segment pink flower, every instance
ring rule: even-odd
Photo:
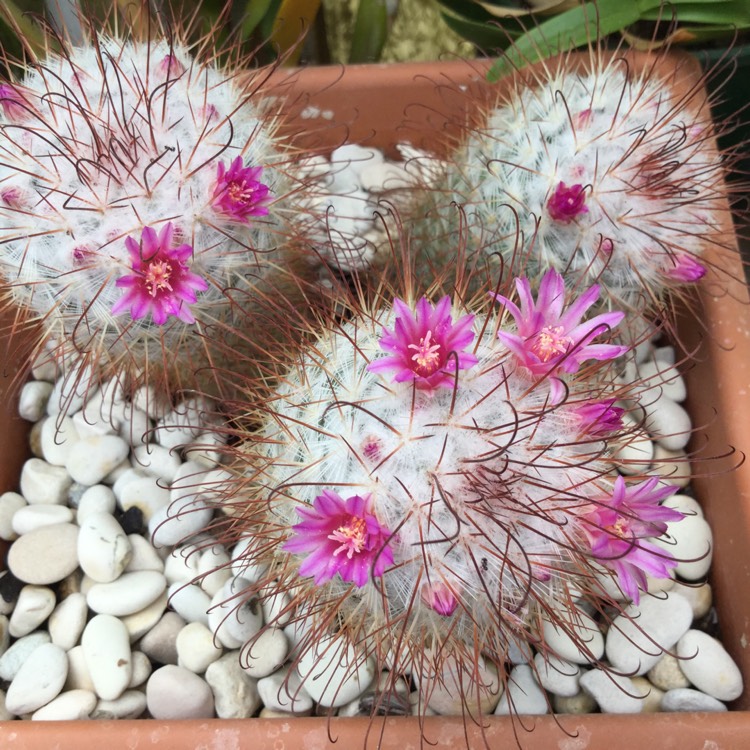
[[[271,199],[268,186],[259,180],[263,167],[245,167],[242,157],[237,157],[227,170],[222,161],[217,164],[217,177],[211,201],[214,210],[233,220],[248,223],[248,217],[257,217],[269,214],[267,206]]]
[[[678,564],[669,552],[646,540],[650,537],[658,537],[667,531],[667,523],[681,520],[685,516],[677,510],[660,505],[661,501],[675,492],[678,487],[668,486],[659,486],[659,477],[654,477],[627,488],[622,477],[617,477],[612,496],[599,500],[596,507],[580,517],[593,554],[604,566],[615,572],[621,591],[637,604],[640,597],[640,590],[645,590],[647,584],[646,573],[657,578],[668,578],[670,570]]]
[[[171,54],[167,54],[157,65],[157,72],[165,79],[169,78],[172,79],[179,77],[185,71],[185,67],[175,55]]]
[[[28,117],[29,113],[25,100],[13,86],[0,83],[0,104],[6,117],[13,122]]]
[[[706,268],[701,264],[692,256],[686,253],[677,253],[670,257],[671,265],[664,272],[666,276],[677,281],[687,283],[693,283],[701,279],[706,273]]]
[[[294,536],[283,545],[283,549],[293,553],[309,553],[298,570],[301,576],[314,576],[316,586],[328,581],[338,573],[344,581],[352,582],[358,587],[364,586],[371,576],[381,576],[386,568],[393,564],[393,552],[387,545],[392,533],[380,525],[372,510],[371,496],[353,496],[344,500],[335,491],[325,490],[314,501],[313,507],[296,508],[296,512],[304,520],[293,527]]]
[[[453,324],[450,313],[451,299],[447,296],[440,300],[434,310],[428,299],[422,298],[416,305],[416,316],[403,301],[396,298],[393,305],[397,315],[392,332],[384,327],[379,346],[392,355],[373,362],[367,368],[373,372],[395,370],[394,382],[413,381],[418,389],[431,392],[440,387],[453,388],[455,371],[471,368],[478,360],[475,355],[463,351],[473,340],[475,335],[471,328],[474,319],[474,315],[465,315]]]
[[[622,429],[622,416],[625,410],[614,405],[614,398],[602,401],[594,401],[576,406],[571,410],[579,423],[580,432],[596,437],[604,437]]]
[[[444,616],[451,616],[458,606],[458,601],[450,588],[441,582],[431,584],[429,583],[422,586],[420,596],[424,603],[438,614]]]
[[[515,282],[521,305],[520,309],[504,296],[491,293],[514,317],[518,330],[515,334],[500,331],[497,336],[513,353],[521,364],[535,376],[552,376],[559,372],[570,373],[576,372],[582,363],[588,359],[603,360],[615,359],[629,349],[625,346],[590,343],[593,339],[617,325],[625,315],[621,312],[610,312],[601,314],[584,323],[580,322],[584,314],[599,297],[599,286],[594,285],[581,295],[564,312],[565,294],[563,277],[551,268],[542,278],[536,303],[532,296],[528,278],[517,278]],[[550,387],[552,403],[558,403],[564,398],[564,388],[561,381],[552,377]]]
[[[170,221],[161,230],[158,236],[153,228],[145,227],[142,232],[140,244],[130,237],[124,241],[130,256],[133,273],[124,276],[115,281],[117,286],[128,290],[115,304],[111,310],[116,316],[129,308],[133,321],[142,318],[150,312],[156,325],[163,325],[170,314],[187,323],[194,323],[195,319],[187,305],[196,302],[196,291],[205,291],[209,285],[203,278],[191,272],[185,261],[193,254],[193,247],[187,244],[171,247],[175,229]]]
[[[547,204],[548,211],[553,220],[566,224],[570,223],[578,216],[589,211],[585,203],[586,198],[584,188],[581,184],[576,184],[568,187],[564,182],[560,182],[555,189]]]

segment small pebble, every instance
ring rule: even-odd
[[[715,698],[700,691],[692,689],[679,688],[668,691],[664,694],[661,705],[662,711],[669,712],[724,712],[728,710],[726,705]]]
[[[743,679],[737,665],[721,643],[707,634],[697,630],[688,630],[677,643],[676,653],[680,660],[680,668],[690,682],[699,690],[721,701],[733,701],[743,693]]]
[[[135,506],[142,511],[144,520],[148,523],[155,513],[169,504],[170,491],[164,487],[159,485],[159,480],[155,477],[145,477],[134,473],[129,476],[129,480],[120,487],[118,497],[118,488],[116,483],[114,490],[122,509],[126,511]]]
[[[148,681],[146,688],[146,698],[148,711],[153,718],[159,720],[168,720],[213,718],[215,714],[213,693],[207,682],[185,668],[169,664],[154,671]]]
[[[145,713],[147,705],[146,694],[139,690],[126,690],[119,698],[112,700],[99,700],[94,711],[90,714],[92,719],[103,719],[107,720],[118,719],[136,719],[141,717]]]
[[[21,472],[20,485],[21,493],[29,504],[62,504],[66,501],[68,489],[74,481],[64,467],[53,466],[39,458],[32,458],[25,462]]]
[[[111,583],[97,583],[90,588],[87,595],[87,601],[90,608],[97,613],[117,616],[130,615],[140,611],[154,602],[166,589],[166,580],[162,573],[155,571],[137,571],[130,573],[125,573]]]
[[[68,676],[64,688],[66,690],[81,689],[95,692],[95,688],[85,658],[83,647],[78,645],[67,651],[68,665]]]
[[[629,678],[636,690],[636,695],[642,695],[642,713],[657,713],[662,710],[661,703],[665,692],[651,683],[645,677],[639,676]]]
[[[40,421],[45,414],[46,406],[53,389],[52,383],[41,381],[30,381],[24,384],[19,397],[18,413],[21,418],[32,422]]]
[[[164,564],[156,551],[148,542],[144,537],[138,534],[130,534],[128,537],[131,545],[132,555],[125,569],[125,572],[134,572],[142,570],[153,570],[162,573],[164,572]]]
[[[197,674],[203,674],[210,664],[218,660],[223,655],[223,648],[215,644],[213,634],[204,624],[196,622],[187,624],[177,635],[175,645],[178,658],[178,666],[184,667]]]
[[[247,674],[256,679],[263,678],[274,672],[284,664],[289,650],[289,645],[287,639],[282,630],[272,627],[263,630],[249,643],[242,649],[242,665]]]
[[[534,657],[534,664],[538,680],[543,688],[556,695],[564,697],[573,697],[580,691],[579,682],[581,671],[577,665],[559,658],[552,654],[546,657],[539,653]]]
[[[604,638],[596,622],[587,614],[581,610],[574,610],[566,609],[555,613],[555,620],[543,619],[543,633],[544,641],[549,650],[561,658],[576,664],[588,664],[599,660],[604,655]]]
[[[654,438],[660,444],[669,450],[681,450],[685,448],[690,438],[692,426],[689,414],[683,407],[665,396],[649,403],[642,402],[646,412],[645,428]]]
[[[41,447],[43,457],[49,464],[60,467],[65,466],[69,456],[74,446],[80,439],[78,432],[72,418],[66,417],[45,420],[41,432]]]
[[[167,611],[158,622],[140,641],[140,649],[155,662],[164,665],[177,665],[178,657],[176,646],[177,637],[186,624],[182,617],[175,612]]]
[[[79,720],[88,719],[96,706],[97,698],[93,692],[77,689],[64,692],[44,706],[35,711],[31,718],[35,721],[46,721]]]
[[[171,484],[174,480],[182,462],[178,453],[159,445],[150,444],[136,447],[133,452],[133,464],[150,475],[162,480],[166,484]]]
[[[132,674],[127,688],[135,688],[144,685],[150,676],[153,670],[151,661],[147,655],[141,651],[132,651],[131,655],[132,669]]]
[[[592,696],[603,713],[614,713],[618,714],[639,713],[643,710],[643,697],[635,697],[641,695],[629,677],[612,673],[607,673],[598,669],[593,669],[582,675],[580,679],[581,688]]]
[[[85,596],[80,593],[71,593],[59,603],[52,613],[49,619],[48,628],[51,639],[54,644],[67,651],[74,647],[78,642],[87,621],[88,609]]]
[[[690,682],[685,676],[681,668],[681,662],[671,654],[665,653],[656,664],[655,666],[650,669],[647,675],[650,682],[656,687],[664,691],[675,689],[690,687]]]
[[[49,633],[45,631],[38,631],[17,639],[0,657],[0,679],[9,682],[13,680],[21,667],[30,657],[35,650],[43,645],[50,643],[51,639]]]
[[[208,612],[212,605],[209,597],[198,585],[192,584],[173,583],[168,590],[170,606],[188,622],[200,622],[208,626],[209,622]]]
[[[81,522],[78,540],[78,554],[79,564],[84,573],[95,581],[105,584],[115,581],[123,573],[132,553],[132,546],[126,533],[111,514],[102,512],[90,512]]]
[[[21,509],[27,506],[27,503],[23,496],[14,492],[5,492],[0,497],[0,539],[7,541],[14,541],[19,535],[13,530],[13,519],[16,513]]]
[[[119,437],[111,435],[103,435],[81,439],[74,444],[65,463],[65,467],[74,481],[89,486],[99,483],[117,466],[128,456],[129,446],[127,442]]]
[[[597,706],[596,702],[593,697],[583,690],[571,697],[552,695],[553,708],[555,713],[580,715],[592,713],[596,710]]]
[[[56,602],[55,593],[49,587],[30,585],[26,585],[21,591],[17,602],[9,621],[9,632],[15,639],[29,634],[42,624],[52,612]]]
[[[112,489],[103,484],[99,484],[88,488],[81,497],[78,504],[77,513],[77,522],[80,526],[88,514],[95,513],[105,513],[113,515],[116,507],[116,499]]]
[[[97,614],[89,621],[82,634],[81,643],[84,659],[96,693],[98,697],[107,700],[115,700],[126,690],[132,675],[131,649],[129,637],[124,624],[116,617],[106,614]]]
[[[703,617],[710,611],[713,601],[711,585],[706,582],[699,584],[694,584],[678,582],[675,588],[675,592],[686,599],[691,605],[694,619],[699,619]]]
[[[666,534],[653,540],[655,544],[671,554],[678,561],[675,571],[678,576],[688,581],[698,581],[705,577],[711,565],[713,549],[713,538],[711,529],[705,518],[697,515],[687,515],[679,521],[668,523]]]
[[[14,514],[12,521],[12,528],[16,535],[21,536],[45,526],[73,522],[73,512],[66,506],[54,504],[36,504],[23,506]]]
[[[168,595],[164,591],[156,600],[139,611],[129,615],[120,617],[128,632],[131,642],[135,642],[151,630],[160,620],[167,608],[168,604]]]
[[[247,675],[240,665],[240,651],[232,651],[210,664],[205,672],[205,678],[212,690],[215,698],[215,706],[217,717],[225,719],[242,719],[252,717],[260,706],[262,705],[256,680]]]
[[[68,662],[64,651],[52,643],[47,643],[41,645],[32,652],[21,665],[7,689],[5,707],[11,713],[17,716],[34,712],[58,696],[62,690],[67,676]]]
[[[505,690],[494,712],[495,715],[508,715],[512,713],[516,715],[540,715],[548,713],[549,709],[548,699],[544,691],[538,683],[530,666],[521,664],[511,670]]]
[[[17,539],[10,548],[7,560],[9,569],[18,579],[31,584],[44,585],[58,582],[73,572],[78,566],[77,542],[79,529],[75,524],[63,523],[39,528]]]
[[[289,712],[295,715],[305,715],[312,711],[313,701],[307,691],[302,688],[300,678],[296,670],[292,670],[290,666],[286,666],[268,676],[257,681],[257,690],[263,704],[267,709],[279,711]],[[243,671],[237,662],[239,668],[247,680],[252,680]],[[230,655],[222,658],[227,659]]]

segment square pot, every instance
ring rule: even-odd
[[[446,747],[537,747],[629,749],[657,744],[661,748],[704,748],[743,747],[750,739],[750,691],[746,690],[729,713],[515,717],[483,717],[481,726],[459,717],[352,719],[323,718],[168,721],[0,722],[0,747],[12,750],[49,750],[56,747],[98,750],[106,746],[174,750],[197,748],[230,748],[234,750],[289,750],[335,746],[343,750],[374,747],[406,749],[420,747],[422,733],[431,746]],[[697,316],[686,311],[680,317],[678,335],[688,351],[696,350],[695,363],[687,369],[688,405],[695,427],[692,447],[699,457],[726,456],[721,461],[695,460],[693,485],[717,540],[711,577],[717,603],[723,642],[746,677],[750,676],[750,564],[750,462],[742,464],[742,451],[750,448],[747,425],[750,414],[750,307],[731,227],[727,226],[727,251],[709,250],[709,273],[700,284]],[[395,144],[406,141],[425,148],[436,147],[436,134],[442,134],[465,115],[472,101],[466,90],[483,100],[493,95],[493,89],[482,81],[486,67],[483,63],[452,62],[444,63],[339,67],[277,72],[276,78],[296,114],[285,131],[303,145],[328,151],[345,142],[381,147],[393,155]],[[25,342],[16,337],[0,345],[5,357],[0,384],[0,412],[4,421],[0,436],[0,490],[15,490],[26,451],[28,425],[17,417],[12,382],[24,368]],[[688,56],[660,58],[657,66],[677,65],[685,86],[696,81],[701,72]],[[642,68],[654,60],[644,55],[630,55],[630,63]],[[2,331],[8,331],[13,318],[2,321]],[[713,263],[726,271],[714,271]]]

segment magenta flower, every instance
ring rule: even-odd
[[[444,616],[451,616],[458,606],[458,601],[450,588],[442,582],[422,585],[420,596],[424,603],[438,614]]]
[[[701,279],[706,273],[706,268],[701,264],[692,256],[686,253],[678,253],[670,257],[671,265],[664,272],[666,276],[677,281],[685,283],[694,283]]]
[[[586,197],[584,187],[580,184],[576,184],[568,187],[564,182],[560,182],[556,187],[554,192],[547,204],[547,208],[550,215],[554,220],[565,224],[571,223],[577,216],[588,212],[588,208],[585,204]]]
[[[640,597],[640,590],[645,590],[647,584],[646,573],[657,578],[668,578],[670,570],[678,564],[668,552],[646,540],[650,537],[659,537],[667,531],[667,523],[681,520],[685,516],[677,510],[660,505],[661,501],[675,492],[677,487],[660,485],[658,476],[627,488],[622,477],[617,477],[612,496],[598,501],[594,509],[580,516],[593,556],[606,567],[615,572],[622,592],[637,604]]]
[[[168,78],[173,79],[179,77],[185,71],[185,67],[175,55],[171,54],[167,54],[157,65],[157,69],[160,75],[164,78]]]
[[[353,496],[344,500],[335,491],[325,490],[314,499],[313,508],[307,507],[297,508],[296,512],[304,520],[293,527],[294,536],[283,545],[283,549],[293,553],[309,553],[300,566],[299,573],[303,576],[314,576],[316,586],[328,581],[338,573],[344,581],[352,582],[358,587],[364,586],[370,577],[381,576],[386,568],[393,564],[393,552],[387,545],[392,533],[380,525],[372,510],[371,496]]]
[[[498,332],[498,337],[511,351],[522,365],[535,376],[552,376],[550,387],[552,403],[559,403],[565,395],[563,385],[554,375],[559,372],[570,373],[576,372],[584,361],[591,359],[600,360],[614,359],[628,350],[627,346],[590,343],[593,339],[619,324],[625,314],[621,312],[610,312],[601,314],[582,324],[581,318],[599,297],[599,285],[594,285],[581,295],[564,311],[565,291],[563,277],[551,268],[542,278],[536,303],[532,296],[528,278],[517,278],[515,282],[520,301],[520,308],[502,295],[491,293],[513,316],[517,325],[517,333]]]
[[[194,323],[195,319],[188,306],[196,301],[196,291],[205,291],[208,287],[206,280],[190,271],[186,261],[193,253],[193,247],[187,244],[171,247],[175,230],[174,225],[169,221],[161,230],[158,236],[153,228],[145,227],[142,231],[140,244],[130,237],[124,241],[130,256],[132,272],[118,279],[115,285],[127,290],[111,309],[116,316],[129,308],[133,320],[137,320],[151,313],[155,325],[163,325],[170,314],[187,323]]]
[[[604,437],[622,429],[622,416],[625,410],[614,405],[615,399],[600,401],[594,401],[574,406],[571,411],[578,420],[580,432],[595,437]]]
[[[434,309],[427,299],[423,298],[417,303],[415,315],[402,300],[395,298],[393,306],[397,314],[393,331],[384,328],[379,344],[382,349],[393,354],[369,364],[367,370],[374,372],[395,370],[394,382],[413,381],[418,389],[431,392],[440,387],[453,388],[455,371],[471,368],[478,360],[476,356],[463,350],[473,341],[475,335],[471,328],[474,319],[474,315],[465,315],[453,324],[450,312],[451,299],[447,296],[440,300]]]
[[[269,187],[260,181],[260,177],[263,167],[245,167],[242,157],[237,157],[227,169],[222,161],[217,164],[217,177],[211,201],[214,210],[233,220],[247,223],[249,218],[263,216],[269,213],[267,206],[271,199],[269,195]]]
[[[12,121],[23,119],[29,115],[28,109],[25,100],[13,86],[0,83],[0,104],[6,117]]]

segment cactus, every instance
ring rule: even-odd
[[[584,597],[603,611],[604,580],[637,602],[647,574],[667,578],[676,560],[649,542],[682,514],[658,504],[675,490],[653,479],[627,485],[617,475],[609,452],[613,440],[626,440],[611,361],[626,349],[601,340],[623,315],[607,312],[581,323],[599,293],[596,286],[575,300],[566,300],[562,277],[550,271],[534,301],[526,279],[517,280],[520,308],[505,295],[493,295],[502,306],[491,312],[489,295],[473,315],[444,296],[434,306],[425,296],[416,302],[382,297],[370,308],[354,305],[350,316],[328,325],[300,352],[265,399],[250,398],[249,419],[258,431],[242,434],[235,469],[240,479],[221,507],[231,515],[233,532],[246,538],[241,565],[265,572],[248,590],[263,596],[285,592],[292,601],[282,614],[296,617],[301,634],[296,654],[302,662],[330,636],[359,655],[359,665],[372,657],[396,680],[404,672],[413,672],[426,702],[438,684],[456,683],[468,714],[486,697],[483,673],[489,662],[503,673],[509,650],[531,644],[545,652],[540,623],[549,616],[573,633],[576,614],[559,614],[567,603]]]
[[[657,310],[671,291],[699,280],[706,271],[701,255],[709,242],[721,248],[727,213],[722,162],[714,144],[708,102],[686,59],[681,67],[662,77],[658,56],[645,60],[616,56],[607,58],[593,48],[584,69],[572,69],[565,55],[502,83],[503,93],[471,115],[473,125],[459,125],[463,137],[444,163],[441,186],[426,198],[427,206],[413,222],[413,231],[423,242],[424,263],[440,267],[451,238],[465,230],[478,253],[493,267],[500,262],[529,277],[535,289],[548,268],[565,275],[567,287],[583,288],[593,283],[601,283],[603,308],[627,310],[639,315]]]

